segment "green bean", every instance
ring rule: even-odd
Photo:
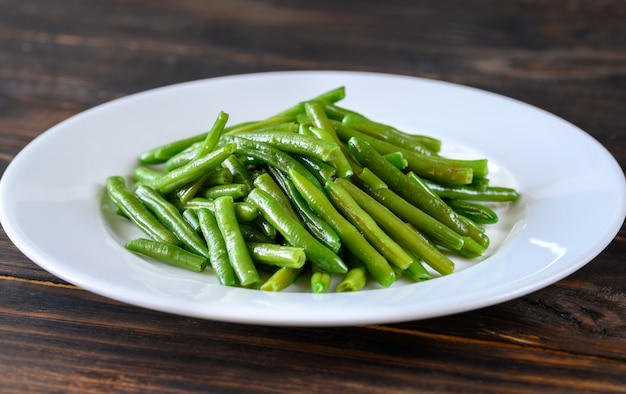
[[[420,234],[411,227],[402,219],[380,202],[376,200],[348,180],[339,179],[334,182],[343,186],[346,190],[362,208],[366,212],[378,223],[378,225],[402,247],[407,251],[422,259],[429,265],[443,275],[451,274],[454,269],[454,262],[434,247]],[[414,264],[413,258],[410,265]],[[378,191],[387,189],[379,189]]]
[[[432,276],[426,269],[419,260],[415,260],[404,272],[406,274],[415,282],[420,282],[432,279]]]
[[[239,128],[228,133],[230,134],[249,133],[255,132],[256,133],[271,132],[275,131],[288,132],[294,133],[298,131],[299,124],[290,117],[285,117],[283,122],[278,122],[278,118],[277,120],[258,122],[266,125],[260,124],[255,127],[245,127]]]
[[[303,166],[291,156],[267,144],[261,142],[249,140],[235,136],[223,136],[224,143],[236,143],[238,152],[261,160],[269,166],[275,167],[286,173],[291,169],[295,169],[303,174],[321,190],[324,189],[316,177],[312,174]]]
[[[281,116],[270,119],[261,120],[243,123],[229,127],[224,130],[223,134],[237,134],[243,132],[257,131],[261,131],[268,128],[272,128],[287,122],[290,122],[294,119],[290,116]]]
[[[153,258],[162,262],[166,263],[197,272],[203,272],[207,264],[207,258],[188,251],[178,246],[153,240],[142,238],[129,241],[125,244],[125,248],[134,252]]]
[[[451,250],[457,251],[462,249],[465,242],[465,238],[435,218],[429,215],[400,196],[392,190],[367,168],[361,173],[352,178],[361,187],[367,190],[367,193],[382,205],[406,222],[410,223],[433,239],[440,245]],[[346,188],[350,186],[342,183]],[[355,199],[355,193],[351,193]],[[363,200],[356,200],[360,202]]]
[[[188,149],[195,144],[199,145],[206,140],[208,132],[204,132],[196,135],[171,142],[162,145],[151,149],[141,154],[139,158],[140,163],[145,164],[160,164],[167,161],[176,155]],[[223,128],[223,133],[225,134],[240,131],[248,131],[257,128],[292,120],[290,117],[279,117],[270,120],[246,122]]]
[[[253,180],[248,170],[239,159],[236,155],[231,155],[225,159],[222,163],[222,167],[228,169],[232,175],[232,182],[246,185],[249,192],[253,187]]]
[[[262,232],[256,225],[252,225],[244,223],[240,223],[240,230],[246,242],[250,242],[269,243],[276,242],[276,240],[269,237]]]
[[[311,209],[288,177],[279,170],[273,167],[269,167],[268,170],[270,174],[288,197],[292,203],[294,208],[297,212],[300,222],[314,237],[330,249],[335,253],[339,252],[341,245],[339,237],[333,228],[315,213]]]
[[[192,161],[185,165],[174,170],[151,182],[150,185],[160,193],[165,194],[169,193],[187,184],[218,167],[236,148],[236,144],[227,144],[198,159]]]
[[[225,243],[230,262],[237,277],[242,286],[249,287],[262,281],[260,277],[247,248],[246,243],[242,235],[236,218],[234,200],[229,196],[224,196],[215,199],[215,215],[217,223]]]
[[[364,288],[367,282],[368,273],[366,267],[362,264],[353,267],[347,272],[337,286],[336,291],[339,292],[352,292],[360,290]]]
[[[181,187],[175,191],[176,197],[181,204],[185,203],[196,196],[196,195],[202,188],[204,184],[210,175],[211,174],[205,174],[196,179]]]
[[[373,246],[391,263],[403,270],[407,268],[413,261],[412,257],[386,233],[382,230],[373,218],[363,209],[359,205],[346,189],[342,186],[343,182],[327,182],[325,186],[331,201],[334,205],[363,235],[368,242]]]
[[[202,143],[198,148],[195,155],[194,159],[197,159],[213,151],[218,142],[228,120],[229,116],[221,110],[213,126],[207,134],[206,137]]]
[[[316,136],[312,136],[289,132],[272,131],[260,133],[256,132],[242,133],[237,134],[238,137],[265,143],[290,154],[294,154],[305,155],[317,158],[324,161],[331,161],[336,159],[340,154],[340,150],[339,146],[336,142],[320,138]]]
[[[406,200],[390,189],[386,185],[373,190],[368,189],[368,193],[391,210],[404,220],[431,237],[439,244],[465,257],[477,257],[483,255],[488,245],[483,246],[471,237],[462,235],[444,223],[429,215]],[[356,179],[368,183],[373,179],[378,179],[375,184],[382,181],[366,168]],[[465,220],[466,218],[459,216],[458,220]]]
[[[300,274],[301,270],[287,267],[283,267],[273,273],[271,277],[261,285],[260,290],[265,291],[270,291],[274,292],[283,290],[293,284],[296,280]]]
[[[280,187],[272,177],[269,173],[264,173],[255,178],[254,182],[254,186],[261,189],[269,194],[279,202],[285,209],[287,214],[296,219],[298,218],[298,214],[295,211],[292,206],[289,198]]]
[[[389,286],[395,281],[395,275],[387,261],[361,234],[357,228],[353,225],[338,212],[322,191],[316,188],[303,176],[297,172],[293,170],[289,172],[289,176],[297,189],[308,204],[310,208],[329,224],[336,231],[340,238],[343,245],[367,266],[368,271],[384,288]]]
[[[177,207],[168,201],[152,188],[145,185],[138,185],[135,194],[140,201],[192,252],[207,257],[208,255],[208,248],[204,241],[194,230],[182,216]]]
[[[393,165],[400,170],[401,170],[405,169],[408,165],[408,161],[401,152],[393,152],[384,155],[384,158]]]
[[[182,213],[182,217],[184,218],[194,231],[198,232],[200,231],[200,227],[199,222],[196,211],[192,209],[184,209]]]
[[[201,231],[205,239],[210,246],[209,251],[209,260],[212,267],[220,284],[227,286],[234,286],[236,282],[235,274],[230,262],[225,242],[218,225],[215,215],[209,210],[205,208],[201,208],[197,212],[198,219]]]
[[[363,166],[367,167],[389,185],[389,187],[408,201],[463,236],[468,236],[484,247],[488,246],[489,241],[486,235],[474,226],[469,225],[468,220],[458,215],[444,202],[438,198],[434,198],[430,192],[422,187],[388,162],[367,142],[356,138],[351,138],[348,143],[349,150]]]
[[[126,217],[130,220],[142,231],[147,235],[154,240],[172,244],[177,244],[180,242],[177,237],[162,224],[142,203],[137,197],[126,189],[125,179],[120,176],[111,176],[106,179],[106,186],[107,194],[122,213]]]
[[[319,101],[323,108],[329,119],[341,121],[345,116],[349,114],[363,116],[358,113],[352,110],[347,109],[339,106],[334,103]]]
[[[347,126],[358,130],[379,139],[387,141],[395,145],[406,147],[409,149],[416,149],[416,152],[430,154],[439,152],[441,148],[441,141],[431,137],[420,135],[409,134],[398,130],[393,127],[373,121],[361,115],[351,114],[347,114],[342,118],[342,123]]]
[[[485,205],[461,200],[447,200],[446,202],[455,212],[468,218],[474,222],[480,224],[493,224],[498,222],[498,215],[490,208]]]
[[[246,203],[238,200],[235,204],[235,209],[237,220],[240,222],[245,223],[254,221],[258,215],[258,211],[256,207],[251,204]],[[206,208],[215,213],[215,207],[214,200],[210,200],[205,198],[199,197],[195,197],[182,205],[181,209],[195,209]]]
[[[312,291],[317,294],[319,293],[323,293],[327,292],[331,285],[331,281],[332,279],[331,275],[324,271],[314,268],[313,267],[313,271],[311,275],[310,282],[310,286]]]
[[[174,156],[184,151],[194,144],[202,142],[206,137],[206,133],[193,136],[169,143],[152,149],[141,154],[138,161],[143,164],[158,164],[163,163],[170,159]]]
[[[229,184],[217,185],[207,188],[204,192],[204,197],[210,199],[216,199],[222,196],[230,196],[234,199],[239,199],[243,197],[248,193],[249,189],[247,185],[243,184],[235,183]]]
[[[440,185],[432,182],[428,182],[428,187],[441,198],[450,200],[455,199],[478,201],[499,202],[512,202],[519,199],[519,195],[516,189],[504,187],[495,187],[489,186],[485,187],[463,186],[450,186]]]
[[[474,222],[468,218],[460,214],[457,218],[467,226],[467,235],[476,242],[485,248],[489,245],[489,239],[484,232],[484,228],[479,226]],[[457,213],[447,204],[427,185],[426,181],[421,178],[412,172],[408,172],[406,175],[415,185],[426,193],[430,194],[434,200],[439,200],[442,207],[443,206],[447,206],[452,213]]]
[[[186,164],[192,161],[196,157],[196,153],[201,145],[202,145],[202,141],[194,143],[182,151],[176,154],[171,157],[165,162],[163,166],[164,172],[169,172]]]
[[[158,178],[162,176],[163,172],[148,167],[142,166],[138,166],[133,171],[133,179],[137,182],[148,182]]]
[[[310,130],[323,139],[327,139],[336,143],[341,147],[342,143],[338,137],[332,124],[326,115],[322,106],[316,102],[308,102],[303,105],[306,113],[312,121],[315,127]],[[340,152],[339,156],[331,161],[337,170],[337,175],[340,177],[350,177],[353,173],[352,167],[345,152],[341,151]]]
[[[300,222],[286,214],[284,209],[280,203],[270,195],[259,188],[255,188],[247,196],[246,201],[255,204],[264,217],[278,230],[290,245],[303,248],[309,261],[314,265],[327,272],[332,273],[345,273],[347,268],[341,259],[333,252],[321,243],[308,232]]]
[[[278,235],[278,231],[264,216],[260,215],[258,215],[254,222],[257,227],[261,230],[261,232],[271,239],[276,239],[277,235]]]
[[[293,268],[302,268],[306,260],[306,255],[303,248],[297,247],[286,246],[270,243],[264,243],[248,242],[247,245],[248,249],[253,260],[258,262],[275,266]]]
[[[319,182],[323,184],[327,181],[332,180],[336,177],[337,172],[336,168],[329,164],[325,162],[315,158],[306,156],[300,156],[294,155],[293,157],[299,162],[308,170],[315,175]]]
[[[457,160],[436,156],[417,153],[396,145],[375,138],[350,128],[340,123],[334,122],[335,129],[341,140],[347,142],[353,137],[369,143],[381,155],[397,152],[401,152],[407,160],[407,168],[421,176],[426,177],[434,181],[449,184],[467,184],[471,183],[474,177],[485,177],[488,171],[487,160]]]
[[[233,183],[233,178],[232,174],[228,168],[219,167],[209,173],[203,185],[206,186],[212,186],[222,184],[228,184]]]

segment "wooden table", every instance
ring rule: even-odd
[[[500,93],[545,109],[581,127],[604,145],[624,167],[626,156],[626,2],[619,0],[354,1],[282,2],[278,1],[108,0],[80,1],[0,0],[0,173],[28,142],[56,123],[100,103],[157,86],[215,76],[264,71],[312,69],[361,70],[410,75],[458,83]],[[333,328],[281,328],[221,323],[159,313],[105,299],[56,278],[27,259],[2,232],[0,236],[0,393],[204,392],[473,392],[488,393],[539,392],[626,393],[626,232],[623,226],[611,244],[584,268],[550,287],[500,305],[442,318],[396,324]]]

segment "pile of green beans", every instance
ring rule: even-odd
[[[490,243],[484,226],[498,222],[498,216],[489,205],[515,202],[520,197],[515,189],[489,185],[487,159],[461,160],[440,156],[441,141],[428,136],[409,134],[336,104],[345,97],[345,87],[338,87],[262,120],[228,126],[228,114],[220,112],[212,127],[204,133],[156,147],[141,154],[131,181],[117,174],[106,179],[107,194],[117,208],[120,219],[133,222],[146,236],[126,242],[127,249],[144,256],[197,272],[212,269],[220,284],[279,292],[307,274],[312,292],[361,290],[372,280],[381,287],[389,287],[401,277],[417,282],[452,273],[456,267],[451,256],[475,258],[484,254]]]

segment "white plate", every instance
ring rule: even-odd
[[[626,208],[624,175],[616,161],[598,142],[572,124],[536,108],[501,96],[458,85],[410,77],[358,72],[307,71],[255,74],[208,79],[151,90],[106,103],[68,119],[39,136],[16,156],[6,171],[0,185],[0,220],[8,236],[25,255],[52,274],[97,294],[134,305],[177,314],[224,321],[276,325],[322,326],[396,322],[434,317],[475,309],[519,297],[548,285],[574,272],[602,252],[622,225]],[[441,138],[449,154],[490,158],[493,182],[517,188],[524,197],[510,209],[503,211],[503,222],[488,231],[494,240],[489,255],[479,263],[459,262],[459,269],[452,275],[417,284],[400,283],[388,289],[374,289],[348,294],[314,294],[301,292],[265,293],[260,291],[219,286],[210,272],[197,274],[141,259],[123,249],[128,229],[101,207],[104,179],[111,174],[129,175],[139,153],[154,146],[208,129],[221,109],[231,114],[230,123],[264,118],[304,99],[341,85],[347,86],[347,98],[340,104],[407,131],[425,133]]]

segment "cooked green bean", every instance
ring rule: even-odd
[[[196,153],[202,144],[202,140],[198,142],[194,143],[182,151],[176,154],[171,157],[165,162],[163,166],[164,172],[169,172],[186,164],[192,161],[196,157]]]
[[[331,161],[336,159],[340,154],[340,149],[338,144],[334,141],[323,139],[316,136],[305,135],[291,132],[272,131],[260,133],[258,132],[240,133],[236,136],[243,138],[268,144],[284,152],[291,154],[305,155],[317,158],[324,161]]]
[[[143,166],[138,166],[133,171],[133,178],[135,182],[149,182],[162,176],[164,172],[156,170],[152,168]]]
[[[497,223],[499,218],[495,211],[485,205],[466,201],[464,200],[449,200],[445,202],[456,212],[461,215],[466,217],[476,223],[481,224],[492,224]]]
[[[301,269],[292,268],[286,267],[282,267],[270,276],[270,278],[261,285],[260,290],[265,291],[272,291],[274,292],[283,290],[288,287],[295,282],[299,275],[300,275]]]
[[[236,282],[235,274],[229,259],[228,253],[224,239],[217,223],[217,220],[213,212],[205,208],[201,208],[197,212],[198,219],[201,231],[208,245],[210,245],[209,252],[209,260],[212,267],[220,284],[227,286],[234,286]]]
[[[278,231],[264,216],[260,215],[259,214],[255,220],[254,219],[254,223],[261,231],[261,232],[271,239],[276,239],[277,235],[278,235]]]
[[[175,244],[181,243],[177,237],[160,222],[155,215],[150,212],[137,197],[126,189],[125,179],[120,176],[111,176],[106,179],[106,189],[108,195],[121,212],[137,226],[142,231],[152,239],[166,243]]]
[[[380,226],[390,236],[407,251],[422,259],[437,271],[443,275],[452,273],[455,265],[453,261],[434,247],[420,234],[411,227],[401,218],[380,202],[376,200],[348,180],[338,179],[336,183],[342,185],[346,190],[355,200]],[[413,258],[410,264],[414,264]]]
[[[297,247],[286,246],[270,243],[264,243],[248,242],[247,245],[248,249],[253,260],[258,262],[275,266],[293,268],[302,268],[306,260],[306,255],[303,248]]]
[[[293,170],[288,173],[295,186],[302,196],[308,203],[310,208],[326,221],[338,234],[343,245],[348,249],[367,266],[368,271],[384,288],[389,286],[395,281],[395,275],[388,262],[361,234],[357,228],[353,225],[338,212],[322,191],[316,188],[303,176],[296,171]]]
[[[366,268],[363,264],[350,268],[349,270],[344,276],[337,286],[336,291],[339,292],[351,292],[360,290],[364,288],[367,282],[368,273]]]
[[[299,162],[308,170],[315,175],[319,182],[323,184],[327,181],[332,180],[336,177],[337,171],[335,167],[323,161],[311,157],[294,155],[293,157]]]
[[[384,231],[379,226],[373,218],[362,208],[342,185],[341,178],[334,182],[327,182],[325,186],[327,192],[333,204],[363,235],[369,242],[373,246],[391,263],[404,270],[413,262],[413,258]]]
[[[483,187],[476,187],[468,185],[450,186],[446,186],[438,184],[432,182],[428,182],[428,187],[441,198],[451,200],[455,199],[490,202],[512,202],[519,199],[519,193],[513,188],[491,186]]]
[[[407,275],[415,282],[420,282],[432,279],[432,276],[419,260],[416,260],[403,272]]]
[[[350,128],[340,123],[334,123],[337,134],[343,142],[348,142],[352,137],[357,138],[370,144],[379,154],[383,155],[396,152],[401,152],[407,160],[407,168],[421,176],[426,177],[435,181],[447,184],[470,184],[474,177],[483,177],[487,175],[488,170],[487,161],[482,159],[476,160],[455,160],[438,156],[429,155],[416,153],[382,140],[380,140]]]
[[[261,282],[261,279],[251,257],[239,227],[236,217],[234,201],[231,196],[225,196],[215,199],[215,215],[218,226],[224,240],[231,265],[242,286],[248,287]]]
[[[427,136],[404,133],[390,126],[375,122],[361,115],[351,114],[347,114],[342,118],[342,123],[349,127],[353,128],[375,137],[389,142],[395,145],[406,147],[409,149],[416,149],[417,152],[424,153],[423,148],[427,149],[427,154],[436,153],[440,151],[441,147],[441,141],[437,139]]]
[[[194,159],[197,159],[213,151],[218,142],[228,120],[229,115],[221,111],[218,116],[213,126],[207,134],[204,140],[197,150]]]
[[[206,243],[202,239],[182,216],[177,207],[168,201],[152,188],[145,185],[138,185],[135,194],[140,201],[186,246],[189,250],[202,256],[208,256],[208,249]]]
[[[377,202],[385,207],[406,222],[410,223],[433,239],[440,245],[451,250],[457,251],[462,249],[465,242],[465,238],[441,222],[410,203],[392,190],[377,177],[366,167],[362,173],[356,175],[353,179],[361,187],[367,190],[367,194],[374,198]],[[352,192],[353,189],[348,184],[341,183]],[[365,203],[367,203],[367,199],[356,200]],[[352,193],[355,200],[358,196]]]
[[[408,165],[408,161],[402,153],[403,152],[393,152],[384,155],[384,158],[393,165],[400,170],[401,170],[405,169]]]
[[[308,231],[318,240],[334,252],[338,253],[341,247],[340,239],[336,232],[332,227],[316,214],[311,209],[307,203],[302,197],[290,179],[283,173],[279,170],[273,167],[269,167],[268,170],[271,175],[291,201],[295,210],[297,211],[299,220]]]
[[[347,268],[339,256],[321,243],[308,232],[299,221],[286,214],[280,203],[270,195],[259,188],[254,188],[245,199],[247,201],[256,205],[262,214],[283,236],[290,245],[303,248],[309,261],[314,265],[327,272],[332,273],[345,273]]]
[[[246,242],[272,243],[277,241],[271,238],[266,235],[255,225],[244,223],[240,223],[240,230]]]
[[[193,160],[185,165],[165,174],[161,177],[151,182],[150,185],[161,193],[166,194],[171,192],[189,183],[205,174],[210,172],[219,166],[236,148],[236,144],[227,144],[198,159]]]
[[[340,146],[342,146],[340,139],[339,139],[331,122],[328,118],[322,106],[317,102],[312,101],[304,104],[305,111],[315,127],[310,130],[320,138],[335,142]],[[337,175],[340,177],[350,177],[353,173],[352,167],[345,152],[340,151],[338,156],[331,161],[337,170]]]
[[[237,220],[240,222],[245,223],[254,221],[258,215],[258,211],[256,207],[251,204],[246,203],[238,200],[235,204],[235,209]],[[215,205],[214,200],[210,200],[205,198],[199,197],[195,197],[182,205],[181,209],[195,209],[206,208],[213,212],[215,211]]]
[[[207,186],[212,186],[222,184],[228,184],[233,183],[233,176],[229,169],[223,167],[219,167],[209,173],[203,185],[209,187]]]
[[[261,189],[269,194],[279,202],[290,216],[296,219],[298,218],[298,215],[292,207],[290,199],[272,177],[269,173],[265,173],[260,175],[254,179],[254,186]]]
[[[171,142],[162,145],[151,149],[141,154],[138,161],[143,164],[159,164],[164,163],[176,155],[188,149],[195,144],[199,145],[206,140],[208,132],[204,132],[196,135]],[[277,118],[260,121],[245,122],[224,128],[223,133],[225,134],[240,131],[248,131],[253,129],[270,125],[282,123],[292,119],[289,117],[275,117]]]
[[[199,222],[196,211],[192,209],[186,209],[182,211],[182,216],[192,228],[194,231],[198,232],[200,231],[200,227]]]
[[[250,188],[247,185],[238,183],[233,183],[229,184],[218,185],[212,186],[206,189],[203,194],[205,198],[212,199],[216,199],[222,196],[230,196],[234,199],[239,199],[246,196]]]
[[[175,191],[177,197],[181,204],[185,203],[196,196],[198,192],[202,189],[204,184],[210,175],[211,174],[205,174],[192,181],[181,187]]]
[[[247,192],[253,188],[253,180],[247,168],[246,168],[236,155],[231,155],[222,162],[222,167],[228,169],[232,175],[232,182],[246,185],[248,189]]]
[[[163,163],[165,162],[174,156],[184,151],[194,144],[202,142],[206,137],[206,133],[198,135],[172,142],[152,149],[141,154],[139,158],[139,162],[146,165]]]
[[[397,193],[412,204],[416,206],[443,223],[461,235],[470,237],[485,248],[489,242],[487,236],[476,227],[469,224],[467,219],[458,215],[446,204],[441,199],[433,197],[431,192],[423,188],[417,183],[388,162],[368,143],[357,138],[351,138],[348,143],[349,150],[363,166],[368,168],[385,182]]]
[[[200,272],[204,271],[207,264],[207,258],[188,251],[178,246],[153,240],[142,238],[129,241],[125,244],[125,248],[130,250],[166,263],[193,271]]]
[[[242,132],[256,131],[260,131],[286,123],[290,122],[294,119],[289,116],[280,116],[275,118],[256,121],[242,123],[232,126],[228,127],[224,130],[223,134],[236,134]]]
[[[311,275],[310,282],[311,290],[315,293],[324,293],[328,291],[331,285],[332,278],[331,275],[324,271],[317,269],[314,266],[313,271]]]
[[[249,140],[235,136],[223,136],[224,143],[236,143],[237,147],[237,152],[259,159],[269,166],[276,167],[286,174],[289,170],[294,169],[300,172],[312,182],[321,190],[324,189],[316,177],[312,174],[301,164],[291,156],[267,144],[261,142]]]

